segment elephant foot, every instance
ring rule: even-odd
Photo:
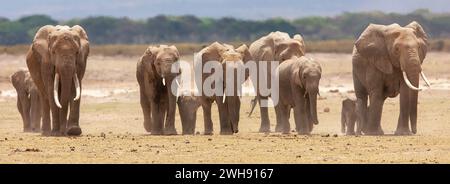
[[[351,136],[349,135],[355,135],[355,132],[353,131],[347,131],[346,134],[347,135]]]
[[[158,131],[156,130],[152,130],[151,133],[151,135],[163,135],[164,133],[162,130]]]
[[[276,125],[275,130],[275,132],[283,132],[283,127],[282,126]]]
[[[384,135],[384,132],[380,129],[373,131],[368,131],[364,134],[367,135]]]
[[[40,128],[32,128],[31,132],[32,131],[34,133],[40,133],[41,132]]]
[[[41,134],[43,136],[51,136],[51,131],[49,130],[43,130]]]
[[[30,128],[25,128],[24,127],[23,132],[32,132],[32,129]]]
[[[300,131],[299,130],[298,135],[310,135],[310,132],[308,131]]]
[[[399,129],[401,130],[397,129],[394,134],[397,135],[412,135],[412,132],[408,129]]]
[[[144,123],[144,128],[146,131],[147,132],[151,132],[151,125],[152,127],[151,123],[148,123],[144,122],[143,125]]]
[[[59,136],[63,136],[63,134],[58,130],[53,130],[50,132],[50,136],[54,136],[57,137]]]
[[[233,135],[233,132],[231,131],[222,131],[221,130],[220,135]]]
[[[261,126],[259,130],[260,133],[266,133],[270,132],[270,127],[268,126]]]
[[[193,131],[184,131],[183,130],[182,135],[193,135],[196,133]]]
[[[72,126],[67,129],[66,134],[69,136],[77,136],[81,135],[82,131],[80,127],[78,126]]]
[[[357,131],[355,135],[359,136],[363,134],[362,133],[361,131]]]
[[[213,131],[206,131],[205,130],[204,135],[213,135]]]
[[[167,135],[177,135],[177,132],[175,128],[168,128],[164,130],[164,134]]]

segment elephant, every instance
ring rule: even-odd
[[[197,111],[201,104],[198,97],[196,96],[190,95],[192,96],[187,96],[181,95],[178,100],[177,102],[182,126],[182,134],[184,135],[191,134],[191,135],[195,134],[196,121]]]
[[[280,63],[285,61],[294,57],[300,57],[305,55],[305,44],[301,35],[297,34],[291,38],[288,33],[277,31],[268,34],[255,41],[250,45],[249,49],[251,56],[258,66],[259,67],[261,61],[265,61],[269,62],[276,61]],[[266,102],[269,96],[261,95],[260,90],[255,88],[256,94],[255,100],[259,102],[261,115],[261,124],[259,132],[270,132],[270,123],[267,106],[261,104],[264,99]],[[271,79],[265,77],[272,75],[269,67],[272,63],[268,67],[267,74],[265,76],[258,72],[257,80],[252,79],[252,83],[260,87],[262,83],[266,82],[269,89],[271,86]],[[276,129],[276,131],[281,131],[280,129]]]
[[[32,79],[28,70],[24,69],[20,69],[10,76],[11,81],[17,93],[17,107],[23,121],[23,132],[40,132],[41,128],[41,103],[38,90]]]
[[[81,135],[82,131],[79,124],[80,105],[81,99],[82,80],[86,71],[87,58],[89,54],[89,41],[86,31],[80,26],[76,25],[72,27],[59,25],[55,26],[51,25],[47,25],[40,28],[37,32],[27,53],[26,60],[27,66],[41,98],[42,110],[42,135],[60,136],[64,135],[75,136]],[[52,116],[51,121],[52,125],[50,125],[50,110]],[[70,105],[70,113],[68,111]]]
[[[176,135],[177,133],[175,126],[175,118],[177,95],[172,93],[171,86],[174,81],[178,86],[179,84],[176,78],[179,74],[171,71],[172,65],[178,62],[180,56],[178,50],[175,46],[160,45],[158,46],[149,46],[137,63],[136,77],[139,85],[140,97],[140,102],[144,117],[144,126],[145,130],[153,135]]]
[[[304,135],[310,134],[314,125],[319,123],[317,115],[317,97],[319,94],[319,84],[321,77],[322,70],[319,63],[309,58],[303,56],[301,57],[294,57],[283,62],[279,66],[277,70],[280,81],[284,81],[279,84],[279,102],[275,106],[275,110],[277,123],[277,127],[285,134],[289,134],[290,130],[289,120],[291,107],[294,111],[294,117],[297,134]]]
[[[405,135],[416,134],[417,130],[417,115],[418,91],[422,90],[419,86],[419,75],[424,80],[427,86],[430,86],[429,82],[422,70],[421,66],[426,56],[428,44],[427,35],[419,23],[414,21],[403,27],[397,24],[386,25],[370,24],[363,32],[354,45],[352,60],[352,70],[354,87],[357,100],[357,117],[362,125],[362,132],[367,135],[383,135],[384,133],[381,127],[381,122],[382,110],[385,99],[389,97],[392,98],[400,95],[400,113],[397,128],[395,132],[396,135]],[[409,121],[411,125],[411,131],[409,127]],[[371,104],[368,106],[368,99]]]
[[[195,69],[200,67],[203,69],[205,65],[211,61],[219,62],[223,71],[223,75],[220,80],[218,86],[212,85],[212,89],[219,90],[223,90],[224,94],[205,94],[205,90],[201,90],[200,86],[204,86],[205,80],[213,75],[216,72],[208,73],[203,72],[201,75],[195,74],[196,78],[195,81],[198,91],[202,92],[199,97],[200,102],[204,113],[204,119],[205,135],[209,135],[213,134],[213,123],[211,117],[211,107],[214,100],[217,104],[219,113],[220,125],[220,134],[225,135],[231,135],[238,132],[239,115],[241,102],[240,103],[241,86],[248,78],[248,72],[246,72],[242,80],[237,79],[240,77],[234,77],[232,82],[234,86],[226,86],[226,71],[232,71],[235,73],[240,71],[247,62],[251,60],[251,56],[249,52],[248,47],[244,44],[237,48],[235,48],[231,45],[214,42],[197,53],[197,57],[202,59],[200,60],[195,60],[194,65]],[[230,90],[234,88],[234,92]]]
[[[356,107],[356,100],[354,99],[347,98],[342,101],[341,118],[341,132],[346,134],[347,135],[355,135],[355,122],[356,124],[356,135],[361,135],[361,126],[359,122],[358,120],[357,122]]]

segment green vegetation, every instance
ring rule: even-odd
[[[268,33],[277,30],[287,32],[291,34],[301,33],[307,41],[328,40],[352,40],[358,37],[365,27],[370,23],[388,24],[395,23],[405,25],[414,20],[420,23],[433,39],[442,39],[450,37],[450,13],[439,14],[422,9],[406,14],[374,12],[346,13],[333,17],[307,17],[291,20],[276,18],[264,20],[243,20],[227,17],[218,19],[206,18],[199,18],[191,15],[181,16],[168,16],[162,15],[142,20],[132,20],[128,18],[118,18],[103,16],[91,17],[61,21],[57,21],[46,15],[35,15],[23,17],[17,20],[10,20],[0,17],[0,45],[29,44],[38,28],[47,24],[63,24],[72,25],[79,24],[87,30],[91,43],[96,44],[142,44],[167,42],[174,43],[209,43],[213,41],[242,42],[248,42]]]

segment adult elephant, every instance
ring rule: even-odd
[[[243,71],[245,63],[251,60],[251,56],[246,45],[235,48],[231,45],[215,42],[204,48],[196,55],[200,59],[196,59],[195,64],[195,68],[200,67],[204,70],[216,64],[220,65],[218,68],[222,69],[222,75],[217,83],[213,83],[211,89],[223,91],[223,93],[214,93],[210,94],[204,89],[206,80],[215,75],[217,71],[214,71],[210,73],[204,72],[201,74],[196,74],[196,80],[195,80],[198,91],[202,92],[201,96],[199,96],[199,100],[202,106],[204,118],[205,132],[203,133],[210,136],[213,132],[213,123],[211,117],[211,107],[214,100],[217,104],[219,113],[220,125],[220,134],[226,135],[230,135],[238,132],[238,126],[239,120],[241,85],[248,77],[248,72],[240,79],[236,76],[237,72]],[[234,77],[230,76],[227,78],[227,71],[235,73]],[[234,79],[231,81],[225,80],[227,79]],[[200,86],[204,86],[201,90]]]
[[[27,65],[33,80],[38,88],[42,104],[42,113],[43,117],[42,130],[43,135],[51,135],[56,136],[65,135],[76,136],[82,133],[79,123],[79,115],[81,96],[82,80],[85,72],[89,50],[89,44],[88,37],[84,29],[77,25],[72,27],[56,25],[58,26],[47,25],[42,27],[37,31],[32,44],[27,54]],[[50,109],[52,116],[52,126],[50,126]],[[70,111],[67,119],[69,105]]]
[[[173,135],[177,134],[175,127],[176,94],[172,93],[171,86],[174,81],[176,85],[180,84],[175,79],[178,73],[172,73],[171,71],[172,65],[176,63],[179,59],[179,52],[175,46],[161,45],[157,46],[149,46],[137,63],[136,77],[140,87],[140,102],[144,117],[144,127],[147,132],[151,132],[152,135],[160,135],[164,134],[169,135]]]
[[[11,77],[11,81],[17,93],[17,107],[23,121],[23,132],[40,132],[41,116],[41,104],[39,96],[39,92],[30,75],[27,70],[21,69],[14,73]]]
[[[356,42],[353,51],[353,77],[355,93],[357,97],[357,112],[358,118],[362,125],[362,132],[368,135],[380,135],[384,134],[380,123],[384,101],[388,97],[396,97],[400,92],[400,112],[397,129],[394,134],[401,135],[408,135],[417,132],[417,106],[419,86],[419,76],[421,76],[429,87],[429,83],[422,71],[421,65],[427,53],[427,35],[419,23],[412,22],[403,28],[397,24],[383,25],[370,24],[364,31]],[[411,131],[409,127],[409,121],[411,124]],[[367,105],[369,100],[371,105]]]
[[[288,134],[290,131],[289,117],[291,108],[294,110],[294,117],[296,128],[298,134],[310,134],[314,124],[318,124],[317,109],[317,98],[319,90],[319,83],[322,70],[320,64],[309,58],[303,56],[298,58],[296,57],[285,61],[279,65],[278,70],[279,80],[284,82],[279,83],[279,102],[275,106],[277,125],[282,132]]]
[[[281,63],[285,61],[294,57],[300,57],[305,55],[305,44],[302,37],[298,33],[291,38],[287,33],[276,31],[277,32],[272,32],[267,35],[262,37],[251,44],[249,50],[251,55],[253,59],[257,64],[259,69],[262,61],[270,62],[269,63],[264,75],[258,71],[257,81],[252,81],[255,86],[262,86],[265,82],[264,86],[267,86],[270,90],[271,84],[270,78],[271,74],[270,66],[274,60],[275,61]],[[269,96],[261,93],[260,89],[255,88],[256,94],[256,101],[258,101],[260,106],[261,118],[261,124],[259,132],[270,132],[270,122],[268,112],[267,104],[262,104],[264,100],[266,103]],[[276,131],[281,131],[281,128],[276,128]]]

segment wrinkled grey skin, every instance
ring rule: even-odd
[[[341,118],[341,132],[346,134],[347,135],[355,135],[355,122],[356,124],[356,135],[361,135],[361,126],[358,121],[358,123],[357,124],[356,104],[356,100],[350,99],[351,98],[346,98],[346,99],[342,101]]]
[[[261,61],[277,61],[281,63],[285,61],[294,57],[300,57],[305,55],[305,44],[301,35],[297,34],[291,38],[288,33],[277,31],[268,34],[255,41],[250,45],[249,49],[251,56],[258,66],[259,67]],[[259,132],[270,132],[270,122],[267,107],[261,106],[262,100],[267,100],[270,96],[265,96],[260,93],[259,89],[255,89],[256,93],[255,99],[260,104],[261,120],[261,124]],[[264,78],[258,71],[257,81],[251,81],[259,86],[265,82],[270,89],[271,86],[270,77]],[[268,76],[272,76],[269,65],[266,72]],[[281,131],[281,129],[276,129],[277,133]]]
[[[422,27],[416,22],[412,22],[406,26],[402,27],[397,24],[383,25],[370,24],[364,31],[355,43],[352,60],[353,79],[355,92],[357,99],[357,111],[358,119],[361,123],[363,133],[367,135],[384,135],[381,125],[382,110],[385,99],[389,97],[392,98],[400,94],[400,113],[397,128],[395,132],[396,135],[408,135],[417,133],[417,114],[418,90],[413,89],[419,87],[419,77],[422,71],[421,65],[425,59],[428,45],[427,36]],[[410,85],[405,81],[410,81]],[[409,126],[411,123],[411,130]]]
[[[31,77],[29,72],[26,70],[20,70],[11,75],[11,80],[12,84],[16,90],[17,94],[17,107],[23,121],[23,132],[40,132],[41,130],[40,126],[41,122],[41,104],[39,96],[39,92]]]
[[[171,86],[178,73],[172,73],[171,70],[172,65],[179,60],[179,52],[175,46],[160,45],[158,46],[149,46],[137,63],[136,76],[140,89],[140,102],[144,118],[144,127],[147,132],[151,132],[152,135],[176,135],[177,133],[175,126],[176,96],[171,91]],[[166,83],[164,85],[163,78]]]
[[[279,80],[284,81],[279,83],[279,103],[275,105],[275,110],[277,122],[277,128],[287,135],[290,131],[290,127],[289,120],[291,107],[294,111],[294,117],[297,133],[303,135],[310,134],[314,125],[319,123],[317,115],[317,97],[319,93],[319,84],[322,70],[319,63],[316,62],[309,58],[303,56],[299,58],[295,57],[285,61],[278,66]]]
[[[182,126],[182,135],[186,135],[190,134],[191,135],[195,134],[197,111],[201,104],[198,97],[194,96],[180,96],[177,103],[178,103],[178,107]]]

